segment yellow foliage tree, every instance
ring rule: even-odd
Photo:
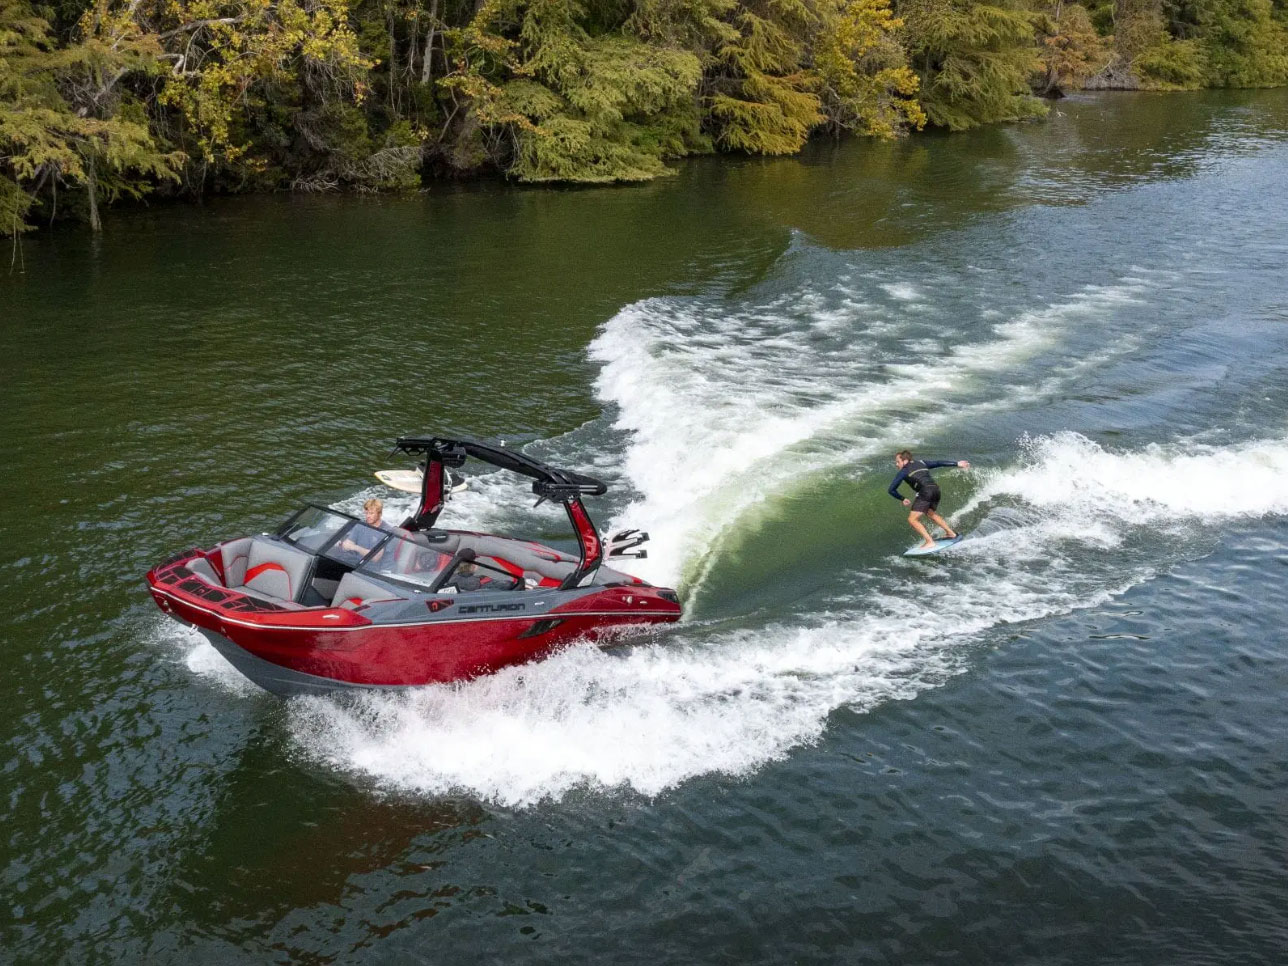
[[[1096,31],[1086,7],[1058,0],[1053,7],[1040,11],[1036,23],[1042,69],[1034,87],[1040,95],[1059,97],[1067,90],[1080,88],[1084,80],[1107,65],[1112,54],[1112,38],[1101,37]]]
[[[164,150],[153,136],[141,106],[120,85],[131,75],[157,72],[155,39],[137,27],[130,6],[114,6],[106,0],[97,0],[81,19],[70,45],[54,48],[47,23],[34,15],[23,0],[0,0],[0,217],[6,234],[24,230],[25,218],[41,191],[54,192],[60,183],[84,188],[91,229],[100,230],[99,202],[124,194],[140,197],[158,179],[176,178],[182,155]]]
[[[349,21],[349,0],[169,0],[159,34],[171,69],[158,101],[178,112],[184,123],[183,138],[204,164],[237,161],[252,146],[242,132],[242,118],[247,106],[262,103],[261,90],[269,85],[292,85],[302,78],[318,96],[360,103],[366,94],[365,73],[374,63],[364,55]]]
[[[822,111],[830,128],[890,138],[909,128],[920,129],[926,122],[926,115],[915,97],[920,81],[908,65],[906,55],[896,36],[904,21],[894,16],[888,0],[825,0],[823,24],[814,48],[813,66],[817,75]]]

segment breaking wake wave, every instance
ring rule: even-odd
[[[985,412],[1023,406],[1058,394],[1087,371],[1136,346],[1144,330],[1115,331],[1110,326],[1167,276],[1142,270],[1112,286],[1087,286],[1058,301],[1001,318],[995,309],[981,307],[974,332],[941,342],[927,336],[949,325],[939,309],[908,284],[839,281],[829,292],[793,292],[731,317],[726,303],[651,301],[630,307],[611,320],[591,348],[592,358],[604,364],[596,388],[617,409],[616,427],[629,435],[623,473],[640,495],[613,523],[651,530],[656,551],[640,575],[659,583],[700,584],[710,550],[732,523],[778,491],[792,487],[805,475],[829,472],[894,452],[917,434],[923,438]]]

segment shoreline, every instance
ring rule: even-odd
[[[378,204],[393,200],[410,200],[432,194],[469,194],[501,190],[532,194],[625,190],[667,183],[693,163],[717,163],[723,166],[801,161],[830,143],[836,145],[861,142],[876,146],[913,145],[925,139],[955,138],[1022,125],[1043,125],[1051,122],[1047,116],[994,122],[959,132],[936,126],[906,133],[893,141],[845,132],[835,134],[819,131],[793,154],[767,155],[728,151],[695,153],[670,161],[664,174],[650,180],[589,183],[575,181],[528,183],[489,169],[449,176],[422,175],[419,186],[376,191],[341,186],[327,190],[304,190],[287,186],[250,188],[242,191],[212,190],[199,194],[157,191],[140,198],[118,201],[109,208],[113,216],[137,216],[152,210],[193,209],[237,199],[276,199],[300,203],[309,200],[367,200]],[[1125,95],[1197,96],[1251,94],[1288,90],[1287,85],[1276,87],[1168,90],[1123,86],[1086,87],[1043,102],[1050,105]],[[27,239],[58,237],[86,230],[89,221],[78,217],[63,217],[52,223],[42,219],[32,224],[32,230],[9,237],[11,246]],[[21,273],[20,255],[6,274]]]

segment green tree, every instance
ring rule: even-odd
[[[895,10],[906,22],[906,42],[912,65],[921,77],[921,102],[931,123],[954,130],[962,130],[982,124],[1041,116],[1046,110],[1030,91],[1029,78],[1041,68],[1034,41],[1033,13],[1002,0],[990,4],[972,0],[901,0]]]
[[[668,172],[663,159],[680,156],[700,144],[695,97],[701,74],[700,58],[688,51],[653,47],[616,29],[593,35],[594,20],[578,0],[487,0],[469,27],[452,37],[458,68],[439,83],[453,100],[453,118],[461,114],[457,136],[480,145],[474,159],[488,158],[520,180],[530,182],[558,181],[599,182],[646,180]]]
[[[128,7],[114,7],[100,0],[83,16],[74,41],[62,50],[54,48],[46,21],[34,16],[23,0],[0,0],[0,218],[11,235],[25,228],[25,219],[43,191],[55,199],[59,184],[85,188],[91,229],[100,230],[99,200],[110,201],[121,194],[138,196],[151,189],[154,179],[174,178],[182,156],[162,149],[150,132],[140,104],[120,86],[129,75],[156,71],[155,40],[133,28]]]
[[[717,51],[715,72],[709,81],[708,109],[718,145],[725,148],[763,154],[789,154],[800,150],[812,129],[826,121],[817,91],[817,76],[803,66],[808,39],[819,23],[818,15],[802,0],[749,0],[740,4],[732,18],[738,33],[723,43]]]
[[[1243,87],[1279,86],[1288,83],[1288,31],[1283,22],[1274,16],[1275,10],[1271,0],[1208,0],[1197,12],[1196,35],[1205,48],[1206,75],[1204,79],[1210,86]]]
[[[169,5],[157,32],[166,47],[162,57],[173,65],[157,101],[171,113],[173,133],[197,163],[197,184],[203,183],[210,168],[243,179],[261,175],[285,161],[303,186],[325,186],[357,172],[355,157],[375,150],[361,115],[352,113],[366,99],[371,59],[364,54],[349,20],[349,0],[177,0]]]

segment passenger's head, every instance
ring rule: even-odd
[[[902,450],[895,455],[895,461],[896,467],[900,469],[913,459],[913,455],[911,451],[907,450]]]
[[[378,526],[381,521],[383,509],[383,504],[381,500],[377,498],[370,498],[364,502],[363,508],[367,524],[371,526]]]

